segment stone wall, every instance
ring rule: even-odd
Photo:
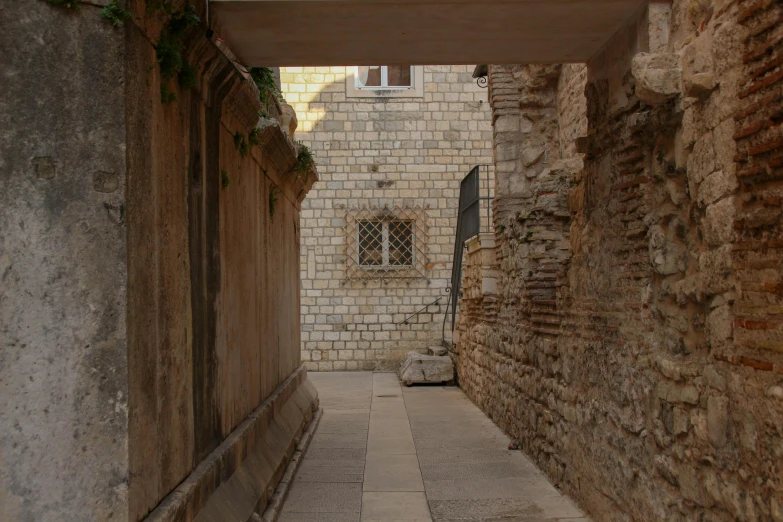
[[[100,13],[100,6],[84,4],[75,9],[27,0],[2,7],[4,63],[2,77],[15,77],[0,115],[5,126],[1,152],[0,286],[2,414],[0,418],[0,520],[246,520],[264,509],[318,400],[299,358],[299,214],[301,201],[317,177],[314,171],[293,172],[298,151],[280,127],[278,105],[265,107],[276,119],[259,119],[260,93],[217,40],[199,23],[181,33],[182,58],[193,67],[195,82],[191,88],[179,86],[176,78],[161,78],[155,46],[187,3],[173,1],[170,12],[141,0],[127,2],[133,17],[116,29]],[[161,83],[166,81],[175,100],[163,101]],[[256,128],[258,144],[242,147]],[[194,12],[203,18],[203,2]],[[21,29],[5,21],[23,21]]]
[[[98,8],[86,6],[76,14],[37,0],[20,0],[0,6],[0,92],[0,326],[0,520],[88,520],[127,519],[128,440],[126,302],[127,267],[125,237],[127,226],[124,214],[126,172],[123,81],[124,37],[100,17]]]
[[[781,215],[779,172],[780,126],[780,59],[781,7],[778,2],[729,1],[654,3],[587,64],[585,76],[578,67],[490,66],[498,168],[496,251],[501,274],[496,297],[466,290],[459,332],[458,373],[462,387],[550,476],[597,520],[783,520],[783,354],[780,323]],[[544,151],[537,161],[524,153],[538,146]],[[586,106],[585,118],[569,109]],[[473,277],[464,281],[469,288],[479,284]]]
[[[300,125],[295,136],[312,149],[321,178],[302,206],[302,356],[308,369],[320,371],[395,368],[410,350],[422,350],[433,344],[440,344],[453,254],[460,182],[475,165],[492,163],[490,113],[486,90],[479,87],[472,78],[472,66],[427,66],[423,70],[424,89],[419,97],[388,97],[372,92],[353,98],[346,87],[346,67],[290,67],[281,69],[283,94],[296,110]],[[394,281],[349,281],[346,272],[346,213],[354,207],[422,208],[426,217],[428,260],[424,277]],[[441,303],[430,307],[408,324],[402,324],[405,319],[440,297]]]

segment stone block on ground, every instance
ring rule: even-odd
[[[432,383],[436,384],[450,382],[454,380],[454,366],[450,357],[446,356],[423,355],[412,351],[400,369],[400,378],[407,385]]]
[[[447,355],[447,348],[441,345],[434,345],[428,347],[428,353],[429,355],[438,356],[443,356]]]

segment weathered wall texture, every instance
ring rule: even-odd
[[[300,125],[295,136],[312,149],[321,178],[302,205],[302,357],[308,369],[321,371],[396,368],[409,351],[440,343],[455,237],[460,182],[474,165],[491,163],[490,110],[486,92],[471,78],[472,66],[429,66],[424,68],[422,97],[382,99],[369,92],[365,98],[346,97],[346,67],[281,68],[283,94],[296,110]],[[346,282],[346,210],[357,206],[426,207],[428,234],[427,244],[429,259],[426,277],[405,281]],[[442,296],[441,305],[432,306],[407,325],[401,324],[407,317]]]
[[[123,36],[100,17],[98,8],[87,6],[78,13],[67,12],[39,0],[21,0],[0,5],[0,222],[0,520],[102,520],[127,518],[127,404],[128,396],[125,323],[126,307],[125,184],[126,176],[123,67],[125,55]]]
[[[497,294],[476,291],[484,271],[467,270],[458,348],[459,381],[466,391],[559,484],[599,521],[783,520],[783,330],[781,326],[781,130],[781,42],[783,6],[774,1],[726,1],[657,3],[619,34],[580,73],[580,67],[490,66],[497,166],[496,265],[500,270]],[[586,106],[586,120],[571,109]],[[471,262],[492,257],[472,255]]]
[[[168,80],[177,100],[163,104],[155,47],[172,15],[141,0],[127,4],[134,18],[114,29],[91,4],[74,11],[36,0],[2,7],[3,49],[10,60],[3,68],[2,208],[0,212],[0,317],[2,321],[2,409],[0,455],[0,518],[7,520],[139,520],[156,508],[153,520],[193,520],[206,505],[213,519],[226,519],[225,509],[246,518],[263,508],[318,400],[299,365],[299,212],[301,201],[316,177],[315,172],[293,173],[297,151],[274,120],[259,120],[259,91],[198,25],[188,30],[182,40],[185,58],[195,67],[196,86],[187,90]],[[234,138],[238,132],[246,138],[259,123],[259,143],[244,154]],[[4,24],[11,19],[23,22],[20,26]],[[173,2],[175,13],[185,4]]]
[[[141,24],[133,24],[128,31],[129,51],[134,58],[127,71],[129,143],[128,213],[129,217],[129,327],[131,400],[130,497],[132,520],[149,512],[202,462],[209,461],[225,439],[299,367],[299,205],[312,179],[292,172],[297,153],[276,124],[265,126],[257,144],[244,156],[234,139],[238,132],[246,141],[258,122],[259,93],[198,26],[186,34],[186,58],[197,70],[198,85],[188,90],[172,86],[178,98],[173,104],[161,104],[158,76],[146,73],[156,60],[152,42],[166,16],[148,12]],[[241,444],[218,474],[226,479],[251,451],[256,439]],[[201,491],[187,501],[192,517],[212,491]]]

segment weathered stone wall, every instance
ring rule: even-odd
[[[264,509],[318,400],[299,357],[299,214],[301,201],[316,178],[315,171],[293,172],[298,152],[274,119],[259,120],[259,92],[201,23],[185,30],[181,39],[183,58],[194,67],[195,86],[182,89],[175,78],[162,81],[155,46],[186,2],[173,2],[168,10],[139,0],[127,2],[133,17],[115,29],[91,3],[74,10],[35,0],[2,7],[2,48],[10,59],[2,67],[4,140],[0,149],[0,224],[0,288],[2,408],[0,418],[0,518],[4,520],[167,520],[245,519]],[[176,100],[163,102],[160,82],[167,82]],[[258,144],[242,147],[256,128]],[[277,104],[266,108],[282,121]]]
[[[467,291],[460,326],[458,368],[463,389],[561,486],[598,520],[783,520],[783,355],[780,324],[781,212],[778,156],[780,147],[780,61],[781,5],[773,1],[656,2],[588,64],[585,85],[587,132],[569,144],[585,120],[564,109],[580,105],[574,70],[522,66],[490,67],[496,148],[512,142],[498,159],[497,254],[501,274],[496,298]],[[522,155],[535,143],[545,143],[539,169]],[[518,118],[526,135],[512,134]]]
[[[99,16],[99,7],[85,6],[77,14],[38,0],[20,0],[0,5],[0,179],[0,519],[12,521],[127,519],[128,443],[126,305],[125,187],[126,177],[123,65],[125,59],[124,36]]]
[[[321,178],[302,206],[302,356],[308,369],[321,371],[396,368],[409,350],[424,350],[429,345],[440,343],[453,254],[460,182],[475,164],[492,164],[490,113],[486,90],[476,85],[470,66],[428,66],[423,68],[423,90],[420,95],[385,98],[370,91],[361,97],[351,97],[346,85],[346,67],[290,67],[281,69],[283,94],[296,110],[300,125],[295,136],[312,149]],[[357,207],[404,207],[426,208],[428,262],[425,277],[394,281],[346,281],[346,210]],[[441,304],[430,307],[408,324],[402,324],[406,318],[441,296]]]
[[[160,75],[147,72],[157,64],[153,42],[168,19],[165,12],[147,10],[139,3],[140,20],[128,26],[130,61],[126,77],[128,89],[129,180],[128,187],[130,416],[131,519],[141,518],[165,499],[152,516],[154,520],[196,516],[219,485],[227,481],[258,444],[270,444],[266,430],[272,419],[261,407],[277,392],[287,400],[303,379],[284,384],[299,366],[299,207],[315,177],[314,173],[295,174],[296,151],[275,120],[259,120],[259,93],[245,75],[215,42],[205,37],[202,25],[192,28],[183,39],[186,60],[195,68],[197,81],[191,90],[168,81],[177,101],[161,103]],[[257,497],[236,512],[248,515],[265,504],[272,477],[267,475],[263,483],[245,485],[243,491],[252,490]],[[287,453],[304,416],[290,422],[294,430],[275,443]],[[282,462],[267,455],[272,474]],[[259,128],[258,145],[248,144],[253,130]],[[250,426],[234,431],[250,418],[256,418]],[[272,409],[279,414],[285,405],[284,401]],[[265,109],[277,115],[276,105]],[[210,471],[195,471],[201,464]]]

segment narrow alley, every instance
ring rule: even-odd
[[[311,444],[298,471],[279,522],[366,522],[473,521],[500,520],[514,522],[564,521],[583,522],[588,520],[570,500],[556,490],[522,452],[508,450],[508,438],[456,387],[429,386],[404,388],[394,373],[334,373],[310,373],[310,378],[318,390],[324,413]]]
[[[783,0],[0,0],[0,522],[580,522],[783,522]]]

